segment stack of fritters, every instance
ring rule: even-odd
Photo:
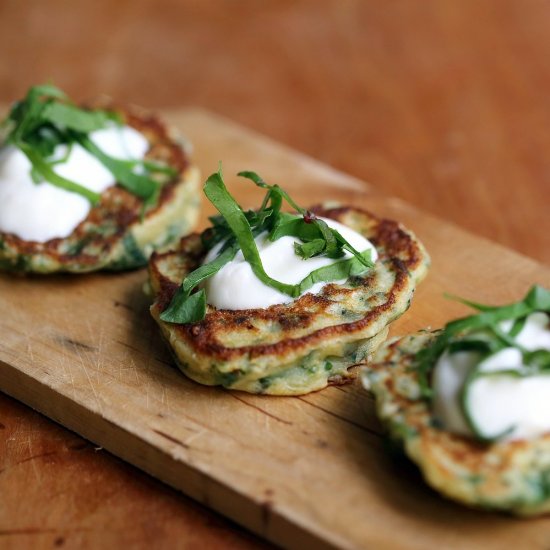
[[[348,207],[336,208],[313,208],[317,215],[336,220],[361,233],[376,246],[379,256],[374,267],[360,276],[351,277],[343,284],[328,284],[317,294],[307,294],[287,304],[275,305],[265,309],[234,310],[218,310],[208,305],[205,320],[187,324],[174,324],[161,321],[159,315],[166,309],[185,276],[201,264],[206,254],[199,234],[194,234],[182,239],[178,249],[164,254],[153,254],[149,265],[150,283],[155,299],[151,311],[171,349],[178,365],[185,374],[197,382],[255,393],[278,395],[298,395],[321,389],[330,384],[342,384],[354,377],[351,367],[364,361],[386,338],[389,324],[408,309],[417,284],[426,274],[429,263],[427,252],[413,234],[394,221],[380,219],[365,211]]]

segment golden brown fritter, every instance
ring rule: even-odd
[[[163,184],[158,203],[141,218],[143,200],[118,185],[111,187],[103,193],[99,204],[91,209],[88,215],[68,238],[56,238],[43,243],[26,241],[12,234],[0,232],[0,269],[24,272],[48,273],[61,271],[70,272],[87,272],[101,269],[118,270],[134,268],[145,265],[152,251],[158,249],[165,249],[193,229],[197,221],[200,203],[198,192],[199,175],[181,146],[158,118],[142,111],[110,107],[120,115],[124,123],[140,131],[149,140],[150,146],[145,158],[163,162],[176,169],[177,173],[171,180]]]
[[[401,445],[408,456],[417,464],[428,484],[448,497],[474,507],[511,512],[518,515],[532,515],[550,512],[550,434],[527,440],[502,441],[488,445],[471,438],[451,433],[437,426],[432,415],[429,402],[421,397],[417,373],[414,367],[415,354],[433,341],[437,333],[422,332],[392,340],[379,349],[363,374],[366,384],[375,396],[378,415],[387,427],[391,437]]]
[[[208,306],[205,319],[197,323],[177,325],[161,321],[159,315],[167,307],[183,278],[202,263],[205,253],[198,234],[183,238],[177,250],[163,254],[153,254],[149,264],[150,282],[155,301],[151,310],[172,350],[178,364],[184,373],[200,383],[259,393],[282,395],[298,395],[321,389],[331,383],[344,383],[352,376],[348,369],[364,360],[386,337],[388,324],[397,318],[408,308],[417,283],[425,276],[429,263],[427,253],[415,237],[396,222],[380,219],[358,208],[313,208],[318,215],[336,220],[361,233],[376,246],[379,257],[374,267],[361,276],[349,278],[345,284],[328,284],[317,294],[307,294],[287,304],[274,305],[269,308],[231,311]]]

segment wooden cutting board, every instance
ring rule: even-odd
[[[280,545],[295,548],[494,548],[511,547],[548,548],[550,544],[550,518],[523,520],[469,510],[443,499],[426,487],[413,467],[387,453],[370,397],[357,384],[293,398],[264,397],[200,386],[188,380],[174,367],[148,311],[148,300],[141,291],[146,275],[144,270],[132,273],[18,278],[0,275],[0,389],[183,492]],[[465,313],[465,308],[442,297],[445,291],[484,302],[502,303],[520,298],[532,283],[550,285],[550,270],[525,257],[470,234],[397,200],[378,195],[374,188],[210,113],[194,109],[166,113],[168,118],[194,143],[196,161],[205,176],[216,170],[221,159],[228,184],[244,206],[255,206],[260,193],[232,175],[245,168],[257,171],[268,181],[284,184],[303,205],[331,199],[359,206],[401,221],[416,232],[432,256],[433,266],[425,282],[419,287],[412,308],[392,328],[394,334],[441,324],[451,317]],[[201,224],[213,210],[205,207]]]

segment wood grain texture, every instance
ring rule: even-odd
[[[288,547],[405,548],[447,547],[492,548],[521,544],[543,549],[550,531],[550,518],[522,522],[498,515],[473,512],[446,501],[426,488],[412,469],[388,457],[373,410],[373,404],[358,385],[329,389],[300,398],[267,398],[200,386],[184,378],[171,364],[169,356],[148,313],[148,300],[143,294],[144,271],[126,274],[28,279],[0,278],[0,308],[11,313],[0,320],[0,332],[6,336],[0,350],[0,388],[105,448],[271,540]],[[519,297],[532,282],[550,282],[550,271],[535,262],[422,213],[401,201],[363,190],[355,181],[308,159],[203,111],[172,112],[169,119],[197,145],[196,161],[205,173],[216,168],[219,155],[226,157],[225,170],[229,184],[245,206],[256,203],[248,185],[229,175],[244,167],[258,165],[265,177],[286,184],[302,202],[330,198],[361,206],[403,221],[424,241],[432,256],[434,266],[427,281],[420,287],[411,310],[394,327],[398,333],[440,323],[464,311],[463,306],[443,299],[443,290],[490,302],[501,302]]]
[[[120,100],[158,108],[194,104],[214,110],[347,172],[383,191],[545,262],[550,262],[549,178],[550,106],[546,96],[550,81],[550,13],[547,0],[488,0],[481,2],[442,0],[380,2],[365,0],[256,1],[252,0],[122,0],[87,3],[64,0],[0,0],[0,101],[10,102],[35,82],[51,78],[81,100],[106,92]],[[0,507],[0,545],[36,544],[46,549],[57,539],[98,547],[106,535],[114,545],[134,544],[195,547],[200,539],[207,547],[259,545],[227,524],[108,455],[104,451],[66,452],[70,445],[81,439],[0,395],[0,470],[0,491],[19,504]],[[31,459],[37,449],[56,454]],[[151,501],[159,511],[151,515]],[[116,486],[116,499],[108,488]]]
[[[12,399],[4,395],[0,402],[0,484],[2,495],[0,502],[0,545],[1,549],[100,548],[202,548],[256,549],[268,546],[238,527],[170,489],[166,486],[115,458],[100,447],[86,441]]]

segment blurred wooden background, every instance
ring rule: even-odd
[[[550,263],[550,100],[550,3],[546,0],[397,0],[390,2],[359,0],[183,0],[129,0],[82,2],[51,0],[0,0],[0,103],[20,97],[29,85],[50,79],[79,100],[106,93],[123,102],[135,103],[156,109],[193,105],[215,111],[373,184],[379,191],[400,197],[428,211],[546,263]],[[0,410],[0,545],[100,544],[103,530],[117,543],[164,546],[246,548],[264,544],[224,521],[9,399],[1,397]]]

